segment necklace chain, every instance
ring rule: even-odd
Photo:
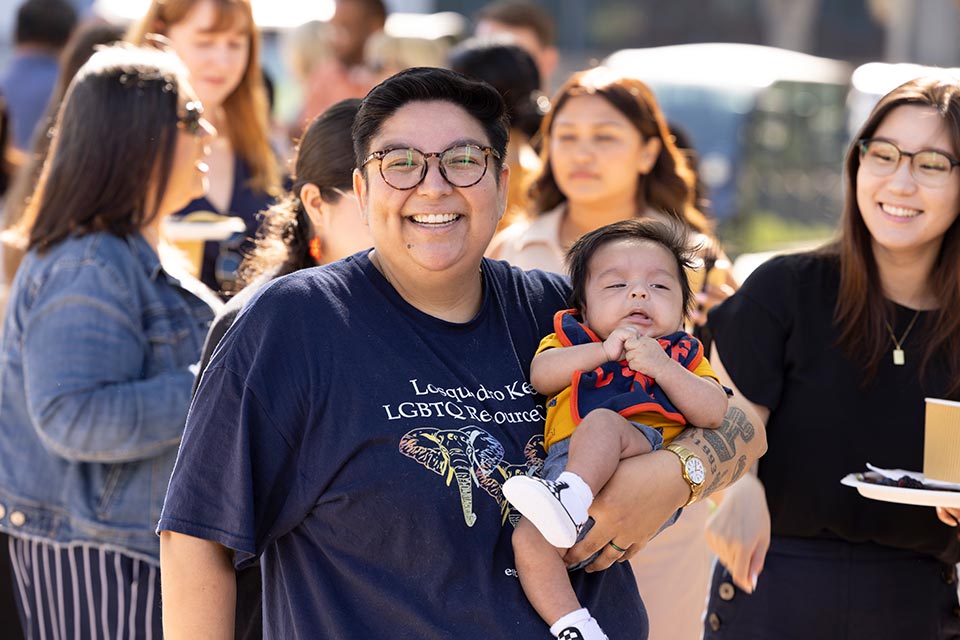
[[[899,339],[894,335],[893,329],[888,321],[884,320],[885,326],[895,346],[893,353],[893,360],[894,364],[899,366],[905,364],[905,355],[902,346],[910,332],[914,326],[921,312],[920,310],[917,310],[903,333]]]

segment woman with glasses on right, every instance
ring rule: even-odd
[[[769,449],[756,470],[728,490],[712,522],[710,536],[718,557],[705,624],[706,639],[815,638],[819,640],[960,638],[955,564],[960,558],[956,511],[867,500],[838,482],[847,473],[863,470],[868,462],[883,468],[921,470],[923,459],[924,397],[960,400],[960,165],[960,81],[940,77],[914,79],[879,100],[846,157],[846,199],[838,240],[816,251],[773,259],[756,270],[737,293],[709,314],[717,351],[710,358],[723,382],[753,403],[767,424]]]

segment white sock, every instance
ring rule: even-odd
[[[608,638],[586,608],[581,608],[565,615],[550,627],[550,633],[555,637],[560,638],[563,632],[572,628],[580,632],[580,636],[585,640],[608,640]]]
[[[563,471],[555,481],[566,483],[573,494],[583,505],[585,509],[589,509],[593,501],[594,497],[589,485],[579,476],[573,472]]]
[[[556,637],[562,630],[568,627],[583,623],[587,621],[592,617],[586,607],[573,611],[563,616],[550,627],[550,633]]]

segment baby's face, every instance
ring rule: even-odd
[[[680,330],[682,326],[682,293],[679,270],[676,259],[664,246],[648,241],[620,240],[604,245],[594,253],[588,264],[583,319],[599,338],[605,339],[616,329],[622,327],[632,328],[642,335],[656,338]]]

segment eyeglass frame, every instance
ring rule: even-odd
[[[182,126],[186,132],[192,135],[197,136],[201,135],[203,129],[200,122],[203,116],[204,110],[201,103],[195,100],[184,103],[184,115],[177,114],[177,120],[178,126]]]
[[[892,170],[889,174],[874,174],[880,177],[884,177],[892,175],[898,170],[901,160],[905,157],[909,159],[910,176],[919,182],[921,181],[914,172],[913,158],[919,154],[931,152],[936,153],[946,158],[950,165],[950,169],[947,173],[948,179],[950,174],[955,167],[960,166],[960,160],[956,160],[944,152],[937,149],[927,148],[912,152],[903,151],[893,142],[885,138],[862,138],[857,141],[857,146],[860,153],[860,165],[863,166],[863,158],[867,152],[867,147],[874,142],[882,142],[890,145],[896,150],[899,156]]]
[[[484,178],[489,168],[488,163],[488,154],[493,156],[497,160],[501,159],[499,152],[491,147],[468,143],[455,144],[440,152],[424,152],[414,147],[391,147],[370,153],[359,166],[363,167],[375,159],[379,161],[379,173],[386,184],[396,190],[405,191],[415,189],[422,184],[429,170],[429,159],[433,157],[438,158],[438,168],[443,179],[454,188],[468,188],[476,185]],[[457,185],[450,181],[443,166],[439,159],[446,153],[454,149],[468,147],[484,152],[484,170],[476,181],[467,185]],[[394,186],[384,175],[382,161],[386,154],[400,150],[416,151],[423,156],[424,162],[419,179],[412,186],[402,188]]]

